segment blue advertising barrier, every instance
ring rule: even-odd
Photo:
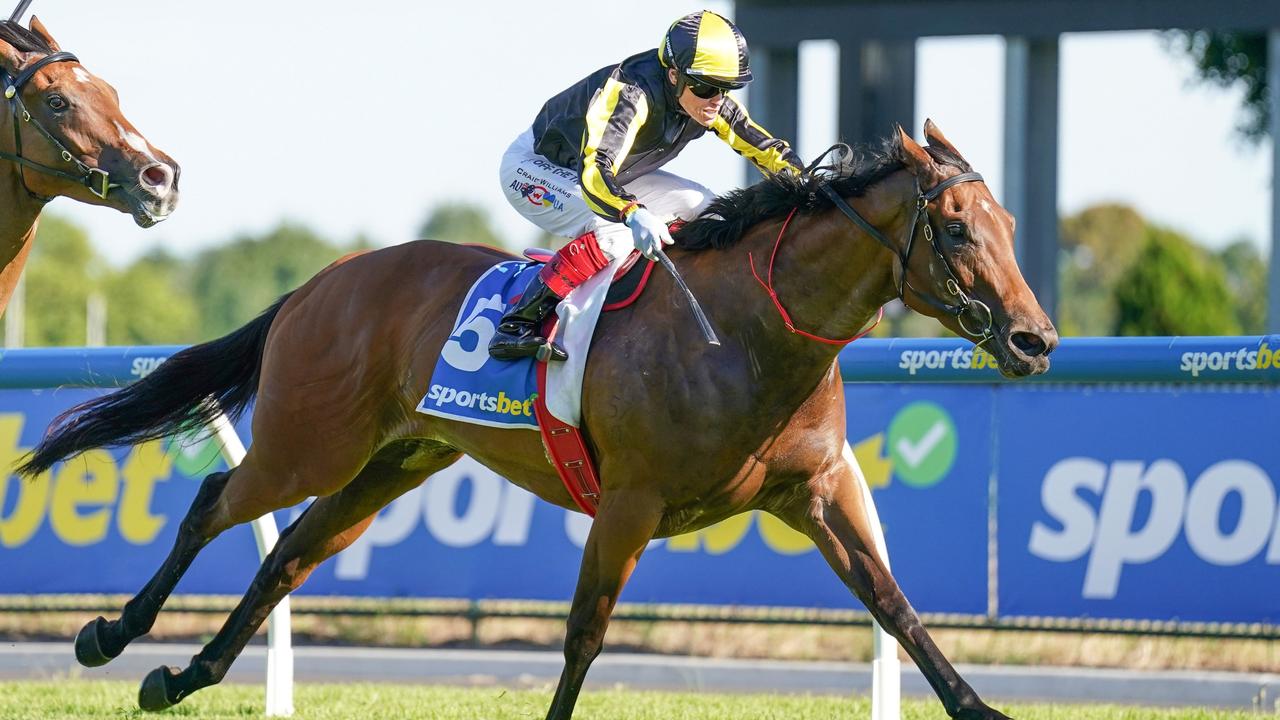
[[[1065,338],[1052,356],[1052,369],[1043,375],[1012,381],[1020,384],[1126,382],[1153,383],[1219,382],[1280,384],[1280,335],[1265,336],[1221,337]],[[846,382],[917,382],[988,383],[1003,381],[990,354],[975,350],[971,344],[954,339],[862,339],[847,348],[840,356],[841,373]]]
[[[1280,335],[1263,336],[1221,337],[1065,338],[1053,355],[1052,370],[1041,376],[1013,381],[1017,383],[1104,382],[1181,383],[1185,382],[1280,383]],[[994,358],[957,339],[886,339],[864,338],[847,347],[840,356],[841,373],[845,382],[936,382],[987,383],[1003,381],[996,368]],[[117,387],[138,379],[183,346],[138,346],[132,347],[0,349],[0,389],[22,389],[72,386],[85,387]]]
[[[917,610],[989,618],[1047,617],[1280,624],[1272,599],[1280,593],[1280,526],[1276,525],[1280,451],[1275,441],[1280,381],[1280,337],[1067,339],[1055,354],[1052,371],[1030,383],[1004,381],[989,356],[958,340],[861,340],[843,353],[849,440],[874,492],[896,575]],[[589,520],[546,504],[467,459],[391,504],[357,543],[316,571],[300,592],[316,594],[565,600],[571,596]],[[211,443],[179,439],[84,455],[27,484],[0,478],[0,593],[135,592],[159,565],[201,477],[223,467]],[[695,534],[653,543],[627,589],[626,601],[852,608],[857,604],[809,542],[770,516],[752,512]],[[38,439],[54,414],[101,391],[73,386],[116,387],[141,377],[180,347],[0,351],[0,463],[7,467]],[[241,594],[255,570],[253,538],[246,528],[220,537],[201,554],[177,592]],[[277,512],[277,522],[287,524],[301,509]]]

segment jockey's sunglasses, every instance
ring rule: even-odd
[[[690,91],[697,97],[706,100],[712,99],[727,92],[726,90],[700,82],[690,77],[686,76],[686,84]]]

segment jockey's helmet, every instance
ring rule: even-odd
[[[684,16],[670,26],[659,48],[659,58],[665,67],[676,69],[681,76],[682,85],[690,81],[707,85],[723,90],[731,90],[743,88],[751,79],[746,41],[740,30],[729,20],[711,11],[701,11]]]

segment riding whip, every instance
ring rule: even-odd
[[[9,18],[9,21],[16,23],[20,22],[21,19],[33,0],[21,0]]]
[[[664,268],[671,274],[689,302],[690,306],[695,317],[705,338],[710,345],[719,346],[720,343],[709,321],[696,298],[672,262],[662,249],[658,248],[656,252],[657,258]]]

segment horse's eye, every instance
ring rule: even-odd
[[[46,101],[49,107],[55,111],[60,111],[65,110],[68,106],[68,104],[62,96],[54,94],[49,96]]]
[[[965,238],[965,227],[962,223],[956,222],[946,224],[945,228],[948,235],[954,238],[961,239]]]

